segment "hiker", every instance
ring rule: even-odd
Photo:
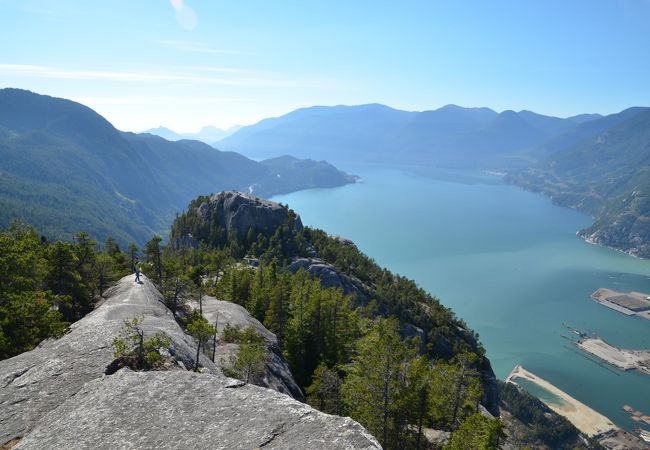
[[[139,261],[137,258],[134,265],[135,271],[135,281],[136,283],[140,283],[140,266]]]

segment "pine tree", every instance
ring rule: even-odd
[[[202,347],[204,347],[207,340],[214,335],[216,331],[214,328],[198,311],[194,310],[188,319],[187,330],[195,339],[197,342],[197,349],[195,361],[194,371],[199,371],[199,359]]]
[[[162,256],[160,244],[163,238],[159,236],[154,236],[151,240],[146,243],[144,251],[145,256],[147,260],[152,266],[153,270],[154,280],[159,287],[163,279]]]
[[[433,367],[430,400],[430,413],[435,425],[439,427],[454,430],[463,419],[476,411],[482,395],[482,387],[478,371],[471,366],[476,360],[476,354],[466,354],[458,355],[452,362],[440,361]]]
[[[402,431],[394,428],[394,424],[400,422],[394,420],[398,401],[402,394],[401,390],[404,371],[409,352],[398,334],[398,321],[392,318],[379,320],[368,334],[358,341],[355,357],[346,369],[347,376],[343,384],[343,395],[347,410],[352,418],[358,421],[377,437],[384,448],[397,448],[393,438]]]
[[[135,262],[138,252],[138,248],[135,243],[131,243],[128,247],[128,251],[130,260],[130,268],[131,272],[135,272]]]
[[[238,345],[240,346],[232,368],[237,373],[237,377],[242,381],[247,384],[257,377],[264,373],[265,363],[267,356],[266,349],[262,343],[258,342],[245,342]]]
[[[479,413],[476,413],[466,418],[452,435],[451,438],[444,448],[446,450],[497,450],[499,447],[499,441],[504,436],[503,431],[503,424],[497,419],[493,419],[484,416]]]
[[[341,389],[342,379],[336,370],[328,368],[326,364],[320,363],[314,372],[311,385],[306,389],[307,401],[310,405],[326,413],[339,415],[342,413],[341,402]]]

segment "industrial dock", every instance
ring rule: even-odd
[[[591,298],[602,305],[609,308],[629,316],[638,316],[650,320],[650,295],[637,292],[624,293],[605,288],[600,288],[592,294]]]

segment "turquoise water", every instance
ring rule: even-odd
[[[615,370],[588,359],[560,335],[571,335],[562,323],[586,331],[594,331],[614,345],[630,348],[650,348],[650,321],[621,314],[590,301],[590,294],[599,287],[650,292],[650,261],[636,259],[622,253],[588,244],[575,235],[576,230],[590,225],[590,218],[573,210],[553,205],[549,199],[503,183],[498,177],[477,173],[419,171],[422,175],[414,176],[401,171],[378,168],[356,167],[346,169],[361,176],[364,182],[335,189],[314,189],[273,198],[288,205],[301,215],[303,223],[349,238],[382,266],[413,279],[451,308],[479,334],[498,377],[504,379],[516,363],[522,365],[629,430],[636,425],[621,408],[626,404],[650,414],[650,376]]]

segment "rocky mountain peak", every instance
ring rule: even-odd
[[[198,212],[204,221],[214,221],[224,229],[228,238],[234,233],[241,238],[247,235],[249,229],[253,230],[255,237],[259,233],[270,236],[281,226],[287,222],[296,232],[304,227],[299,216],[295,216],[295,220],[291,220],[292,214],[288,208],[278,203],[239,192],[231,191],[226,191],[211,195],[208,201],[202,202],[198,207]]]

